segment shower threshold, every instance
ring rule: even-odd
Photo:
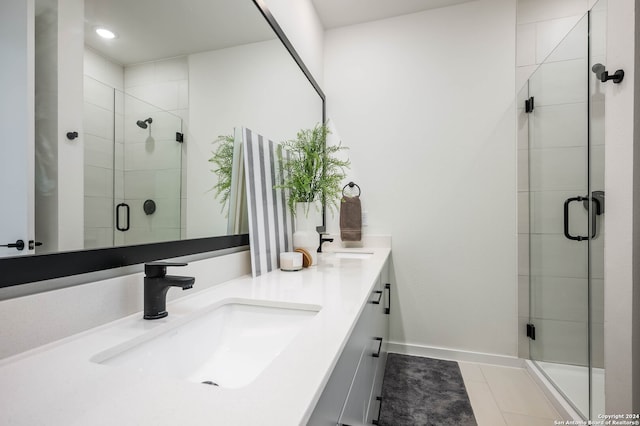
[[[589,398],[589,388],[585,385],[588,375],[588,367],[563,364],[539,361],[535,362],[562,392],[569,401],[588,418],[589,408],[588,404]],[[593,381],[592,385],[593,393],[593,418],[596,419],[599,413],[604,413],[604,369],[593,368]]]

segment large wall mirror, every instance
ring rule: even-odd
[[[1,287],[129,265],[156,259],[216,250],[248,244],[242,203],[236,203],[244,189],[244,185],[229,185],[239,163],[234,138],[244,126],[277,141],[294,138],[298,130],[312,127],[324,119],[324,95],[261,0],[185,0],[178,2],[159,2],[155,0],[76,0],[61,2],[54,0],[33,0],[35,42],[34,161],[32,181],[33,197],[26,205],[29,235],[15,237],[10,221],[2,221],[1,239],[24,239],[26,248],[0,247],[0,266],[5,274]],[[65,128],[65,117],[83,117],[75,128]]]

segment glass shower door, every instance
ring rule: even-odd
[[[535,329],[535,339],[530,339],[530,356],[578,411],[585,417],[589,417],[589,233],[593,231],[589,221],[591,204],[588,200],[589,189],[588,166],[589,153],[588,120],[589,111],[588,94],[588,18],[586,15],[540,66],[529,80],[529,180],[530,236],[530,323]]]
[[[114,146],[115,170],[114,177],[115,209],[114,240],[116,245],[127,245],[177,240],[181,239],[182,181],[182,119],[175,115],[125,93],[116,91],[116,138]]]

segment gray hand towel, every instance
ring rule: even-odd
[[[340,234],[342,241],[360,241],[362,234],[361,229],[362,225],[361,204],[359,196],[349,197],[343,196],[341,200],[340,211]]]

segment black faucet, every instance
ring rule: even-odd
[[[171,286],[180,287],[184,290],[191,289],[195,281],[195,277],[175,276],[166,275],[168,266],[186,266],[187,263],[153,262],[145,264],[144,293],[144,314],[143,318],[148,320],[164,318],[168,315],[166,308],[166,294]]]
[[[332,242],[335,240],[332,238],[325,238],[324,235],[327,235],[325,226],[318,226],[317,225],[316,230],[319,234],[319,246],[317,250],[317,253],[322,253],[322,246],[324,242]]]

